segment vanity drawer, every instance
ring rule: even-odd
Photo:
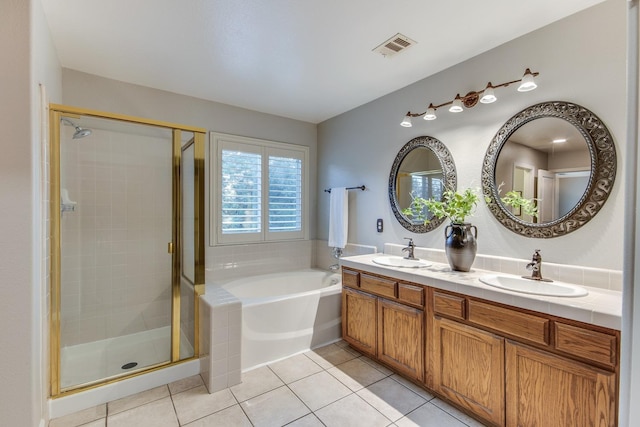
[[[478,325],[484,326],[535,343],[549,345],[549,329],[550,320],[545,318],[522,312],[516,310],[469,299],[468,304],[468,320]]]
[[[361,274],[360,281],[360,288],[365,291],[369,291],[378,295],[394,298],[396,297],[396,292],[397,282],[390,280],[365,274]]]
[[[555,348],[560,351],[590,360],[614,368],[617,360],[617,336],[559,322],[555,322]]]
[[[466,298],[435,291],[433,293],[433,310],[436,315],[441,315],[453,318],[464,320],[465,314]]]
[[[354,288],[358,288],[359,286],[359,279],[360,273],[359,273],[355,271],[347,270],[343,269],[342,274],[342,282],[343,286],[346,286]]]
[[[406,302],[406,303],[419,306],[424,307],[424,290],[422,287],[408,284],[404,283],[398,283],[398,300],[401,302]]]

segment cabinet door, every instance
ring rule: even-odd
[[[473,327],[435,316],[433,320],[433,343],[430,360],[435,390],[463,408],[496,425],[504,425],[504,338]]]
[[[551,427],[614,426],[616,417],[615,394],[616,374],[531,348],[524,345],[508,341],[506,347],[506,384],[507,426],[540,426]]]
[[[424,312],[418,309],[399,304],[383,299],[378,300],[378,349],[377,353],[378,359],[395,368],[398,372],[415,379],[423,381],[424,375]]]
[[[363,352],[375,357],[376,353],[376,326],[377,322],[376,297],[347,288],[343,288],[342,299],[342,331],[343,339],[354,347]]]

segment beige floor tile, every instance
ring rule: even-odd
[[[390,378],[385,378],[357,392],[360,397],[392,421],[395,421],[427,402],[427,401],[407,388]]]
[[[435,396],[431,393],[421,387],[398,375],[394,374],[390,378],[408,388],[421,397],[428,401],[432,400]]]
[[[363,356],[359,358],[361,360],[368,364],[372,366],[387,376],[394,374],[395,373],[383,365],[365,356]]]
[[[314,413],[326,427],[341,427],[348,426],[352,427],[359,426],[373,427],[390,425],[392,422],[354,393],[321,409]]]
[[[325,369],[327,369],[358,357],[346,349],[334,344],[330,344],[330,345],[318,348],[305,353],[304,354],[319,365]]]
[[[83,424],[79,427],[106,427],[106,418],[105,418],[98,420],[94,421],[84,424]]]
[[[352,391],[334,377],[324,371],[290,384],[289,387],[310,409],[314,411],[338,400],[352,393]]]
[[[241,403],[243,409],[255,427],[270,426],[282,426],[288,423],[304,416],[310,412],[308,408],[295,395],[287,386],[282,387],[260,395],[254,398]]]
[[[179,427],[179,425],[170,396],[112,415],[108,415],[107,424],[110,427],[139,427],[143,426],[164,427]]]
[[[229,389],[225,389],[215,393],[209,394],[205,386],[204,385],[173,395],[172,397],[176,413],[181,424],[186,424],[237,404],[235,399]]]
[[[387,376],[370,365],[359,359],[354,359],[327,370],[332,375],[348,387],[354,392],[366,387],[386,377]]]
[[[447,403],[440,399],[436,398],[429,402],[446,412],[453,416],[467,425],[471,427],[482,427],[486,425],[476,420],[470,416]]]
[[[319,365],[303,354],[300,354],[269,365],[269,368],[286,384],[296,381],[314,374],[323,370]]]
[[[258,368],[242,374],[242,383],[229,388],[238,401],[242,402],[249,399],[282,386],[284,384],[267,366]]]
[[[239,405],[235,405],[185,425],[183,427],[252,427],[252,425]]]
[[[96,406],[58,418],[50,420],[49,427],[77,427],[87,423],[105,418],[107,414],[106,409],[106,404]]]
[[[120,399],[108,403],[108,414],[111,415],[115,414],[152,402],[169,396],[168,386],[164,385]]]
[[[324,427],[321,421],[313,414],[309,414],[287,425],[287,427]]]
[[[198,387],[204,384],[202,377],[200,375],[196,375],[173,382],[169,384],[169,390],[172,395],[185,391],[192,388]]]
[[[399,420],[395,422],[396,426],[401,427],[413,427],[417,426],[426,427],[467,427],[464,423],[432,404],[428,402]]]

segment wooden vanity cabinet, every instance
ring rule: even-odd
[[[498,426],[504,425],[505,404],[504,393],[505,372],[504,367],[504,338],[477,328],[436,316],[433,319],[431,340],[432,344],[431,359],[433,390],[452,401],[462,408]]]
[[[620,332],[613,330],[417,284],[408,283],[358,270],[343,268],[343,338],[355,348],[383,363],[408,378],[422,382],[426,388],[489,425],[515,427],[542,426],[546,427],[585,426],[614,427],[617,421],[617,394]]]
[[[370,356],[376,357],[377,343],[377,298],[369,294],[354,290],[344,287],[342,294],[342,335],[344,340],[358,350]]]
[[[423,381],[424,377],[424,311],[380,298],[378,302],[378,341],[377,356],[379,360],[396,369],[399,373],[416,380]]]
[[[563,427],[573,426],[577,427],[586,426],[612,427],[616,425],[616,374],[611,372],[507,340],[506,345],[506,426],[511,427],[530,426]]]
[[[423,309],[407,305],[424,305],[424,291],[422,287],[409,285],[372,275],[361,273],[356,281],[351,270],[345,270],[349,278],[349,285],[343,286],[342,301],[342,323],[343,339],[358,350],[391,367],[406,377],[422,382],[424,378],[424,358],[425,345],[424,340],[425,318]]]

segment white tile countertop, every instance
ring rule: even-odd
[[[449,265],[430,261],[431,266],[419,268],[389,267],[373,263],[373,259],[384,254],[377,253],[340,258],[340,265],[423,285],[509,305],[617,330],[621,329],[622,293],[618,291],[582,286],[588,291],[588,295],[581,297],[558,297],[527,294],[503,290],[483,283],[478,279],[484,275],[497,273],[489,270],[473,269],[469,272],[462,272],[452,271]]]

